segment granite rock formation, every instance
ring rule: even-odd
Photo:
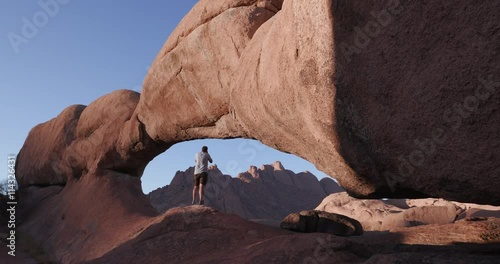
[[[94,259],[117,247],[132,232],[140,232],[140,223],[157,214],[140,190],[140,178],[147,162],[176,143],[192,139],[241,137],[257,139],[269,146],[305,158],[336,179],[351,196],[375,198],[439,197],[458,201],[500,205],[500,141],[499,126],[500,48],[497,44],[500,33],[498,19],[500,1],[484,1],[471,5],[466,1],[423,1],[398,0],[378,1],[220,0],[201,0],[181,22],[160,51],[144,81],[142,94],[121,90],[104,96],[87,106],[71,106],[54,119],[33,128],[19,153],[16,168],[25,206],[34,210],[19,210],[23,216],[20,229],[41,241],[46,240],[44,247],[57,261],[66,263]]]
[[[221,2],[200,1],[181,22],[162,48],[145,79],[142,94],[122,91],[100,98],[88,107],[72,106],[55,119],[34,128],[18,157],[19,179],[22,186],[64,184],[68,177],[76,177],[102,169],[122,172],[137,177],[152,158],[177,142],[201,138],[255,138],[274,148],[300,156],[314,163],[318,168],[335,177],[347,192],[356,197],[436,197],[489,204],[499,204],[499,160],[498,105],[500,81],[496,79],[499,72],[497,45],[492,40],[500,36],[499,25],[491,20],[500,8],[497,2],[484,2],[471,9],[463,2],[420,4],[416,2],[395,0],[366,4],[360,1],[319,1],[314,3],[299,1],[226,0]],[[443,20],[439,10],[446,10],[450,15]],[[431,26],[440,32],[427,35]]]

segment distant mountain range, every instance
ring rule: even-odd
[[[238,174],[236,178],[224,174],[215,166],[210,167],[208,183],[205,190],[205,205],[213,207],[223,212],[236,214],[246,219],[275,225],[290,213],[315,208],[327,196],[331,194],[344,191],[335,181],[329,178],[318,179],[309,172],[295,173],[284,168],[282,163],[278,161],[271,165],[263,165],[259,168],[251,166],[248,171]],[[190,167],[185,171],[178,171],[172,180],[171,184],[155,190],[148,194],[152,204],[160,213],[174,207],[190,205],[192,198],[193,179],[194,167]]]

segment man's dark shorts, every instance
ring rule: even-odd
[[[206,172],[201,172],[203,173],[195,174],[194,177],[194,185],[197,186],[201,183],[202,185],[206,185],[206,184],[208,180],[208,173]]]

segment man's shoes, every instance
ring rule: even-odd
[[[199,205],[204,205],[204,201],[202,200],[200,200]]]
[[[196,204],[194,200],[192,201],[192,205],[195,205]]]

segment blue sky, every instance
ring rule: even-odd
[[[89,104],[99,97],[118,89],[131,89],[139,92],[148,68],[170,34],[183,17],[197,1],[193,0],[171,1],[158,0],[130,1],[109,0],[105,1],[48,0],[32,1],[13,1],[1,0],[0,5],[0,85],[1,89],[0,120],[2,124],[0,139],[1,154],[7,159],[7,155],[18,152],[31,128],[56,116],[66,107],[73,104]],[[194,154],[204,145],[208,146],[216,164],[224,173],[232,175],[247,170],[250,165],[270,164],[279,159],[286,168],[298,172],[308,170],[320,178],[327,177],[308,162],[297,157],[277,151],[254,141],[237,139],[233,140],[211,140],[193,141],[177,144],[156,158],[148,165],[142,179],[145,193],[169,183],[177,170],[184,170],[193,165]]]

